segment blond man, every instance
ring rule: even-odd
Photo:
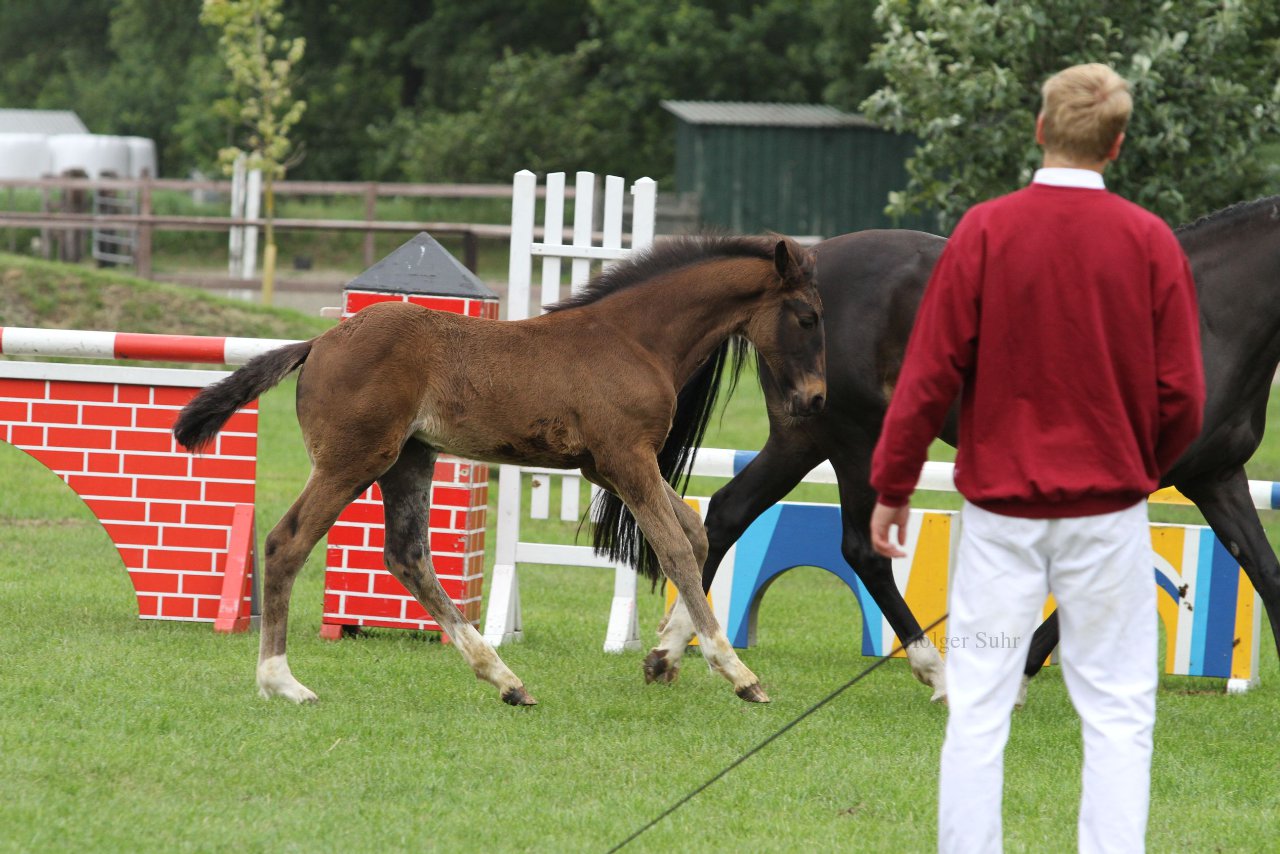
[[[1195,292],[1187,261],[1169,227],[1147,211],[1106,191],[1102,173],[1119,154],[1132,105],[1126,82],[1104,64],[1068,68],[1046,81],[1035,132],[1044,160],[1029,187],[970,209],[959,223],[927,287],[873,461],[872,482],[880,494],[871,523],[872,544],[884,556],[901,556],[910,499],[929,445],[958,394],[962,406],[956,485],[964,497],[961,540],[951,581],[946,669],[949,709],[939,788],[939,851],[1000,852],[1003,754],[1029,639],[1050,592],[1059,606],[1063,676],[1083,725],[1085,756],[1077,841],[1082,852],[1144,850],[1157,677],[1155,592],[1145,498],[1200,431],[1204,394]]]

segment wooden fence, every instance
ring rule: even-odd
[[[64,241],[87,229],[128,230],[135,234],[133,257],[137,276],[151,279],[152,237],[153,231],[228,231],[234,227],[264,227],[263,218],[157,215],[153,206],[153,191],[164,190],[186,193],[209,192],[230,195],[232,182],[209,180],[84,178],[52,177],[40,179],[0,179],[0,189],[32,188],[41,190],[45,209],[39,212],[0,210],[0,228],[41,229],[46,257],[55,234]],[[273,185],[276,196],[331,195],[364,199],[363,220],[274,218],[276,230],[315,230],[364,232],[364,266],[375,263],[374,235],[380,232],[429,232],[433,234],[462,236],[466,267],[476,271],[479,238],[510,239],[511,225],[449,222],[383,221],[376,218],[379,197],[402,197],[448,199],[512,198],[512,185],[355,182],[281,181]],[[137,193],[137,214],[103,214],[85,210],[52,210],[51,199],[71,199],[76,193]]]

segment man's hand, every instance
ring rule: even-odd
[[[871,543],[876,552],[885,557],[892,558],[906,557],[906,553],[903,548],[906,542],[906,534],[910,508],[909,504],[898,507],[890,507],[877,502],[874,509],[870,524]],[[891,541],[890,528],[897,526],[897,546]]]

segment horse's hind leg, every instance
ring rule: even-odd
[[[287,663],[286,645],[289,599],[295,579],[315,544],[329,529],[343,510],[369,484],[351,471],[329,472],[317,467],[312,473],[304,490],[266,539],[261,632],[257,679],[260,694],[265,698],[278,695],[298,703],[315,701],[317,695],[294,678]]]
[[[398,460],[378,481],[382,492],[385,514],[385,541],[384,556],[387,569],[415,596],[452,640],[477,677],[495,686],[504,702],[513,705],[532,705],[536,702],[525,690],[521,682],[471,624],[464,619],[441,586],[433,570],[429,556],[428,523],[430,490],[436,454],[433,449],[411,439],[402,450]]]
[[[1195,503],[1218,538],[1241,566],[1260,595],[1273,631],[1273,638],[1280,653],[1280,566],[1263,529],[1249,492],[1247,476],[1242,465],[1190,481],[1180,481],[1175,484],[1184,495]]]
[[[1021,709],[1026,704],[1029,683],[1040,671],[1058,643],[1059,637],[1058,615],[1055,609],[1034,632],[1029,646],[1020,687],[1015,703],[1015,708]]]

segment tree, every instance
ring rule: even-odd
[[[815,12],[823,30],[813,51],[829,81],[823,94],[823,101],[846,111],[857,111],[864,100],[883,85],[883,75],[869,65],[872,50],[881,37],[873,17],[878,0],[814,0]]]
[[[97,80],[110,65],[111,57],[102,37],[109,25],[112,0],[51,0],[43,3],[0,3],[0,102],[6,107],[75,110],[84,118],[91,100],[82,98],[83,84]]]
[[[606,171],[623,176],[666,178],[674,168],[674,119],[660,108],[662,99],[817,102],[830,77],[813,50],[822,29],[814,7],[785,0],[743,3],[732,0],[675,0],[661,4],[645,0],[591,0],[584,27],[588,35],[567,51],[535,48],[509,52],[488,67],[477,97],[455,109],[427,109],[402,121],[389,137],[405,141],[406,174],[414,180],[506,180],[518,168]]]
[[[207,167],[216,159],[220,128],[209,106],[220,96],[214,37],[186,4],[176,4],[168,0],[116,0],[111,11],[108,43],[113,57],[111,67],[96,83],[95,96],[81,99],[91,111],[81,114],[96,132],[141,135],[155,140],[161,171],[184,176],[196,165]],[[202,120],[192,126],[191,119],[198,117]]]
[[[1040,159],[1032,135],[1042,81],[1062,68],[1082,62],[1107,62],[1129,81],[1136,105],[1121,157],[1108,172],[1108,185],[1174,223],[1262,193],[1267,166],[1257,149],[1280,129],[1280,50],[1274,38],[1280,12],[1273,0],[1187,0],[1158,3],[1122,0],[881,0],[875,15],[884,36],[871,64],[885,75],[886,84],[862,104],[867,115],[889,129],[913,134],[921,142],[908,166],[909,186],[888,199],[891,213],[937,210],[940,230],[948,231],[967,206],[1024,185]]]
[[[305,52],[305,39],[280,39],[276,34],[284,20],[279,8],[280,0],[204,0],[200,21],[220,29],[219,45],[231,75],[231,96],[221,103],[223,110],[243,123],[248,129],[248,151],[233,146],[223,149],[220,158],[228,170],[240,155],[247,155],[247,168],[262,170],[265,214],[263,276],[263,303],[271,305],[276,251],[273,226],[274,214],[273,181],[283,178],[294,154],[289,132],[301,117],[306,105],[291,95],[292,70]]]

